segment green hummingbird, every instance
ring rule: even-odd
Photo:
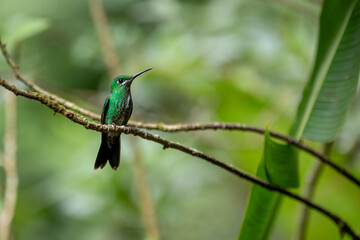
[[[112,82],[111,87],[111,93],[106,99],[103,106],[101,117],[101,124],[125,125],[128,121],[132,113],[133,105],[132,101],[130,88],[131,84],[135,78],[144,73],[152,69],[151,67],[132,76],[124,75],[119,76],[115,78]],[[103,168],[106,164],[109,159],[109,163],[114,170],[118,168],[120,161],[120,133],[102,133],[101,144],[96,160],[94,167],[96,169]]]

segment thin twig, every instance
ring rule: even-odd
[[[310,207],[325,215],[333,221],[339,228],[341,232],[349,234],[354,240],[360,240],[360,236],[358,236],[346,222],[335,214],[319,205],[314,203],[311,201],[287,190],[267,182],[243,171],[230,164],[223,162],[196,149],[187,147],[179,143],[167,140],[157,135],[152,134],[133,127],[126,126],[104,125],[89,121],[85,117],[67,109],[63,106],[48,96],[40,93],[27,91],[10,84],[0,77],[0,85],[12,92],[16,95],[20,95],[30,99],[38,101],[52,109],[56,113],[60,113],[72,121],[84,126],[87,129],[91,129],[100,132],[114,132],[135,135],[133,136],[138,136],[144,139],[158,143],[162,145],[164,149],[169,148],[175,149],[195,157],[202,159],[219,167],[241,178],[270,190],[281,193]]]
[[[182,124],[168,125],[160,123],[145,123],[131,122],[128,126],[131,126],[148,129],[149,130],[158,130],[168,132],[192,131],[209,130],[237,130],[254,132],[260,134],[264,134],[265,130],[262,128],[235,123],[222,123],[218,122],[210,123],[204,123]],[[326,155],[322,154],[311,148],[303,144],[295,139],[285,135],[276,132],[270,131],[270,135],[275,138],[280,139],[301,149],[309,153],[317,158],[322,162],[328,165],[341,174],[360,187],[360,180],[358,179],[348,171],[344,168],[338,165],[329,159]]]
[[[214,130],[233,130],[246,131],[264,134],[265,130],[262,128],[235,123],[217,123],[219,122],[210,123],[175,124],[151,123],[145,123],[133,121],[129,121],[128,126],[143,128],[150,130],[157,130],[167,132],[184,132],[191,131]],[[100,115],[92,112],[79,106],[43,89],[21,75],[16,64],[11,58],[6,49],[4,44],[0,41],[0,47],[7,61],[18,79],[23,82],[33,90],[50,97],[58,103],[63,105],[67,108],[79,113],[94,120],[100,121]],[[285,141],[305,151],[314,156],[322,162],[328,165],[355,184],[360,187],[360,180],[355,177],[349,171],[333,162],[326,156],[319,153],[315,150],[290,137],[276,132],[270,131],[271,136]]]
[[[0,212],[0,240],[6,240],[10,239],[11,225],[14,215],[17,198],[18,178],[16,163],[16,150],[17,146],[16,142],[17,128],[16,124],[17,114],[16,102],[17,100],[15,96],[9,92],[6,92],[4,96],[5,96],[5,127],[3,164],[5,175],[5,179],[4,198],[3,207]]]
[[[316,162],[315,166],[310,175],[308,179],[308,182],[305,191],[305,197],[308,199],[312,199],[316,185],[319,179],[321,173],[325,165],[321,162]],[[293,240],[301,240],[305,239],[305,236],[307,228],[309,215],[309,209],[305,206],[303,206],[301,210],[300,216],[298,233],[295,235],[295,239]],[[333,142],[325,144],[324,143],[323,151],[324,155],[328,156],[330,153],[331,149],[333,145]]]

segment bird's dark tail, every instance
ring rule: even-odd
[[[116,138],[114,144],[110,149],[107,143],[106,138],[105,136],[102,136],[102,140],[101,144],[96,160],[94,167],[94,169],[98,169],[100,166],[101,170],[106,164],[108,159],[111,167],[115,170],[118,168],[120,161],[120,136]]]

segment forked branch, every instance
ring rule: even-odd
[[[272,184],[265,181],[243,171],[230,164],[223,162],[196,149],[187,147],[179,143],[167,140],[156,135],[143,131],[138,128],[127,126],[104,125],[89,121],[85,117],[67,109],[49,96],[36,92],[31,92],[18,88],[15,86],[10,84],[2,78],[0,76],[0,85],[17,95],[38,101],[52,109],[55,113],[59,113],[76,123],[83,125],[85,128],[94,130],[100,132],[115,132],[134,135],[134,136],[138,136],[144,139],[158,143],[162,145],[164,149],[169,148],[175,149],[195,157],[202,159],[219,167],[241,178],[270,190],[278,192],[298,201],[313,209],[317,210],[332,220],[339,228],[341,232],[349,234],[354,239],[360,239],[360,238],[345,221],[330,211],[315,203],[285,189]]]
[[[213,129],[234,130],[250,131],[262,134],[264,133],[264,129],[239,124],[221,123],[197,124],[179,124],[175,125],[155,124],[149,124],[136,122],[132,122],[127,126],[122,126],[102,125],[88,120],[85,116],[89,117],[95,120],[99,120],[99,115],[78,106],[73,103],[66,100],[41,88],[21,75],[17,66],[6,50],[5,46],[0,40],[0,46],[4,56],[19,80],[23,82],[36,92],[27,91],[10,84],[0,77],[0,85],[17,95],[38,101],[52,109],[56,113],[60,113],[72,121],[82,125],[86,128],[102,132],[115,132],[134,135],[163,145],[163,149],[170,148],[178,150],[195,157],[202,159],[228,171],[239,177],[273,191],[279,192],[304,204],[322,213],[331,219],[339,228],[341,232],[349,234],[354,239],[360,239],[345,221],[330,211],[316,204],[309,200],[280,187],[267,182],[243,171],[230,164],[221,161],[195,149],[187,147],[179,143],[170,141],[153,134],[138,129],[143,128],[170,132],[185,131],[193,131]],[[360,187],[360,182],[353,176],[343,168],[334,164],[325,156],[289,137],[275,132],[271,132],[271,136],[281,139],[310,153],[315,156],[320,160],[329,165]]]
[[[193,131],[216,130],[230,130],[254,132],[260,134],[264,134],[265,130],[262,128],[235,123],[221,123],[217,122],[211,123],[202,123],[180,124],[149,123],[138,122],[134,121],[129,121],[128,126],[130,126],[152,130],[157,130],[167,132],[182,132]],[[100,115],[97,114],[89,110],[83,108],[54,94],[47,91],[23,76],[21,74],[16,63],[12,59],[6,49],[5,44],[0,41],[0,47],[9,65],[12,69],[17,79],[24,83],[33,90],[49,97],[65,107],[81,114],[94,120],[100,121]],[[360,188],[360,180],[358,179],[347,170],[341,166],[338,165],[332,161],[326,156],[290,137],[276,132],[270,131],[270,136],[280,139],[301,149],[307,152],[315,157],[325,164],[329,166],[355,184]]]

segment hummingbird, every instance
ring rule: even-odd
[[[144,73],[152,69],[151,67],[132,76],[124,75],[119,76],[115,78],[112,82],[111,87],[111,91],[110,95],[106,99],[102,109],[101,120],[101,124],[116,125],[126,125],[132,113],[133,105],[130,88],[132,83],[135,78]],[[99,150],[94,167],[94,169],[103,168],[106,164],[108,160],[110,165],[115,171],[118,167],[120,162],[120,133],[111,133],[102,133],[100,149]]]

